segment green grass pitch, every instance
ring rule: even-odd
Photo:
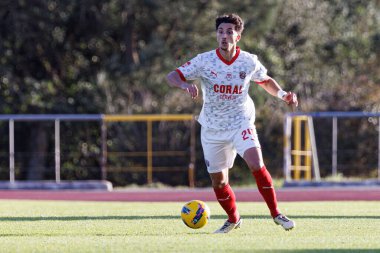
[[[228,234],[214,235],[213,231],[223,224],[226,217],[223,211],[216,202],[208,202],[211,212],[211,220],[207,226],[198,230],[189,229],[180,220],[180,210],[184,203],[172,202],[151,203],[133,202],[28,201],[10,201],[1,200],[0,205],[0,252],[171,252],[380,252],[380,201],[358,202],[280,202],[280,209],[296,221],[297,226],[294,230],[286,232],[280,226],[276,226],[269,215],[264,202],[238,203],[239,210],[244,220],[243,227]]]

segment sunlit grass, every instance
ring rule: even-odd
[[[209,202],[212,214],[210,224],[199,230],[192,230],[186,227],[180,219],[180,210],[183,203],[101,202],[33,201],[0,201],[0,242],[1,252],[258,252],[263,251],[286,252],[323,252],[327,251],[340,252],[376,252],[380,252],[380,202],[289,202],[281,203],[282,210],[297,222],[297,227],[292,231],[287,232],[275,225],[269,216],[265,204],[260,202],[238,204],[244,223],[242,228],[225,235],[215,235],[211,233],[224,223],[225,216],[223,211],[216,202]]]

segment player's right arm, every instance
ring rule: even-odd
[[[197,98],[198,94],[198,89],[196,85],[194,84],[192,84],[182,80],[178,72],[176,71],[171,71],[166,77],[167,80],[170,86],[173,87],[181,88],[181,89],[185,90],[190,93],[190,94],[193,99]]]

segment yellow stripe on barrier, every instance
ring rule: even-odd
[[[147,183],[152,185],[153,181],[153,156],[155,153],[153,150],[153,132],[153,121],[192,121],[196,118],[190,114],[140,114],[136,115],[101,115],[104,122],[138,122],[146,122],[147,126],[147,130],[146,135],[147,137],[146,144],[147,152],[146,150],[147,166]],[[191,161],[189,167],[189,185],[194,188],[194,181],[192,163],[194,159],[194,152],[191,152]],[[193,130],[191,136],[194,136]],[[192,146],[195,144],[191,144]]]
[[[294,149],[290,151],[294,158],[294,164],[291,168],[294,172],[294,180],[301,180],[301,171],[304,171],[303,175],[303,179],[310,180],[312,179],[311,171],[312,165],[311,167],[312,155],[311,143],[310,136],[310,130],[308,124],[308,116],[296,116],[293,118],[294,126],[294,138],[293,136]]]
[[[294,118],[295,120],[306,121],[308,120],[308,117],[306,116],[295,116]]]
[[[153,114],[155,115],[149,114],[139,114],[137,115],[104,115],[104,121],[109,122],[131,121],[172,121],[187,120],[191,120],[195,117],[194,116],[190,114]]]
[[[304,120],[300,117],[295,117],[294,120],[294,132],[295,130],[294,139],[294,150],[298,151],[301,150],[301,121]],[[299,155],[295,155],[294,160],[294,179],[296,180],[300,180],[301,172],[299,168],[301,165],[301,156]]]

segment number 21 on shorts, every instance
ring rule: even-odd
[[[241,134],[242,134],[242,137],[244,141],[250,139],[250,140],[254,140],[255,133],[253,129],[245,129],[247,130],[243,130]]]

